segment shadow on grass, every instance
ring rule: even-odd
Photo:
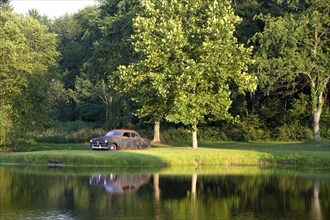
[[[154,155],[142,154],[136,153],[137,151],[130,150],[120,151],[95,151],[88,149],[84,150],[47,150],[28,152],[21,152],[0,154],[0,164],[11,165],[39,165],[53,167],[66,167],[64,166],[78,167],[82,166],[89,167],[108,167],[140,169],[151,167],[166,167],[166,162],[159,157]]]
[[[241,150],[266,152],[275,151],[330,151],[330,142],[324,141],[294,142],[205,142],[201,141],[199,144],[199,148],[225,149],[232,150]],[[186,141],[186,142],[183,141],[179,142],[174,142],[169,145],[157,145],[158,148],[165,147],[163,148],[172,147],[191,147],[191,142]]]
[[[268,142],[264,143],[238,142],[199,142],[199,149],[204,149],[208,152],[212,149],[216,150],[210,153],[215,155],[217,162],[226,161],[227,164],[240,165],[249,164],[255,162],[254,164],[270,166],[268,165],[291,166],[297,166],[326,168],[330,168],[330,143],[325,141],[315,142],[312,141],[308,142]],[[191,147],[190,142],[178,142],[171,145],[177,148]],[[169,146],[163,145],[158,145],[157,148],[169,148]]]
[[[191,150],[191,142],[178,142],[171,145],[160,144],[152,145],[152,149],[142,150],[97,151],[90,150],[89,144],[48,144],[40,143],[29,146],[24,146],[26,152],[0,154],[0,164],[48,165],[53,167],[72,166],[82,166],[115,167],[122,168],[133,167],[137,168],[179,166],[192,166],[196,167],[207,165],[279,165],[301,165],[313,167],[330,167],[330,146],[329,142],[297,142],[293,143],[275,142],[262,143],[232,142],[199,142],[199,150]]]

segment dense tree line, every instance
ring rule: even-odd
[[[27,15],[19,15],[13,12],[8,1],[2,1],[0,13],[0,89],[0,136],[2,145],[12,143],[14,139],[31,131],[49,129],[59,122],[82,121],[91,126],[107,129],[123,127],[145,130],[154,124],[154,141],[160,141],[160,123],[165,136],[187,137],[186,129],[191,131],[193,146],[197,148],[197,132],[202,139],[251,141],[256,140],[297,140],[330,138],[329,63],[329,42],[330,6],[326,0],[274,0],[202,1],[180,0],[163,1],[159,0],[100,0],[97,6],[84,8],[77,13],[52,20],[35,10],[30,10]]]

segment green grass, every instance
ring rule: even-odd
[[[182,166],[195,167],[200,167],[216,165],[223,165],[227,166],[238,165],[266,165],[305,167],[318,168],[330,168],[330,146],[329,142],[287,143],[278,142],[272,143],[237,143],[233,142],[199,143],[199,149],[193,150],[188,146],[191,144],[182,142],[172,146],[166,145],[153,145],[150,149],[140,150],[100,151],[94,151],[90,149],[88,144],[46,144],[42,143],[25,145],[15,148],[16,153],[0,153],[0,163],[25,164],[39,164],[43,165],[52,164],[70,165],[126,167],[178,167]]]

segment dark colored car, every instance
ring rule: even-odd
[[[143,138],[141,138],[139,134],[135,131],[131,130],[118,129],[116,130],[112,130],[108,131],[106,135],[104,136],[91,139],[90,142],[92,149],[96,150],[97,149],[118,150],[118,149],[133,148],[140,149],[149,147],[150,143],[149,139]]]

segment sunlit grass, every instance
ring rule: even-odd
[[[200,143],[199,149],[195,150],[189,147],[189,143],[178,143],[174,145],[153,145],[150,149],[140,150],[100,151],[94,151],[90,149],[88,144],[46,144],[42,143],[34,144],[19,147],[15,150],[25,152],[10,153],[0,154],[0,163],[55,165],[68,165],[79,166],[83,165],[96,166],[131,167],[172,167],[179,166],[200,167],[218,165],[226,166],[239,165],[272,165],[310,167],[330,167],[330,145],[328,142],[292,143],[283,143],[279,142],[269,143],[246,143],[226,142],[208,143]]]

